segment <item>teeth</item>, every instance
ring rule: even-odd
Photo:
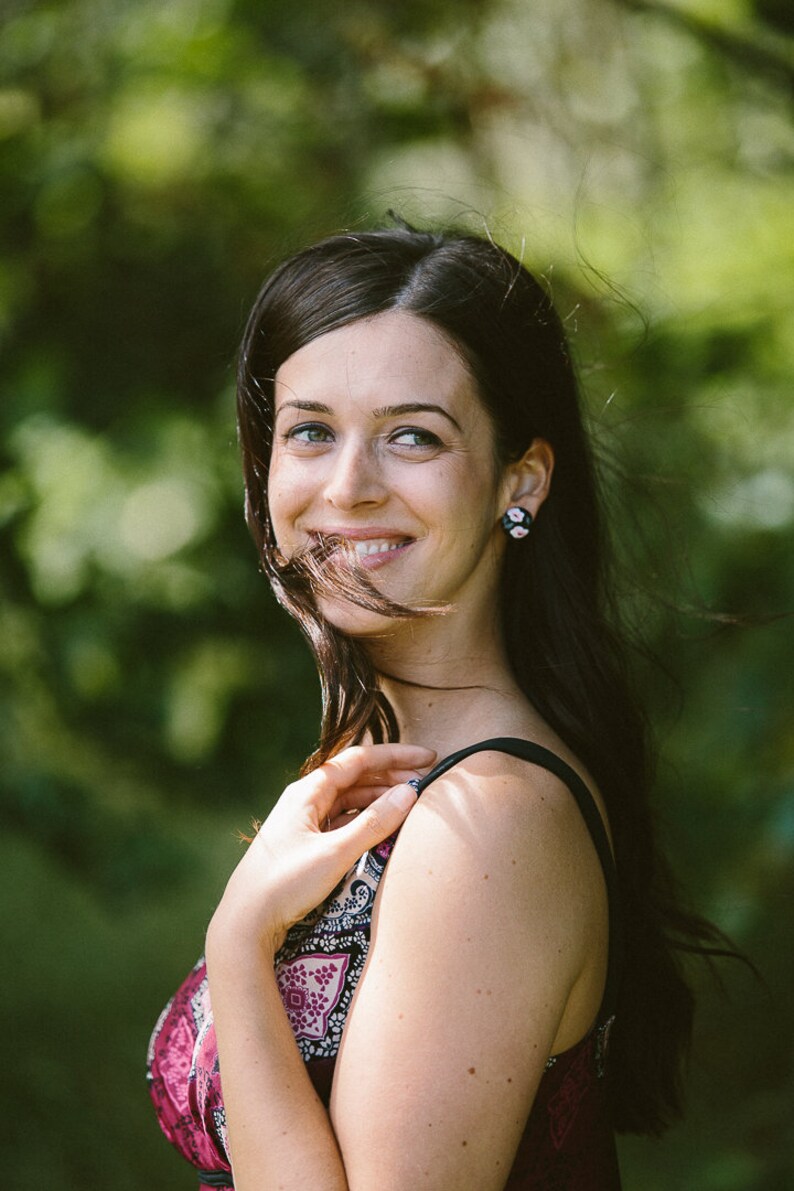
[[[389,552],[399,548],[403,543],[399,542],[377,541],[354,541],[353,545],[358,556],[365,556]]]

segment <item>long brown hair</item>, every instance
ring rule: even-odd
[[[711,924],[682,910],[678,903],[670,870],[656,843],[650,802],[651,756],[645,719],[631,688],[626,646],[608,581],[606,544],[595,467],[581,416],[577,380],[563,327],[544,288],[516,259],[492,242],[463,234],[416,231],[403,225],[392,229],[335,236],[306,249],[277,268],[259,294],[246,329],[239,360],[238,404],[248,523],[277,598],[299,622],[315,654],[323,691],[321,742],[305,767],[311,768],[367,732],[374,741],[397,739],[397,723],[364,647],[326,623],[317,608],[317,591],[328,582],[357,602],[392,615],[424,614],[386,601],[352,569],[323,567],[324,546],[288,561],[279,556],[268,512],[267,488],[272,429],[274,377],[280,364],[305,344],[331,330],[387,310],[405,310],[433,322],[463,353],[494,426],[497,450],[502,462],[519,459],[536,436],[548,440],[555,453],[555,472],[551,490],[529,538],[506,553],[501,590],[501,606],[507,650],[518,683],[533,705],[588,769],[603,794],[612,828],[622,907],[625,966],[610,1049],[615,1123],[619,1130],[657,1134],[680,1112],[680,1070],[692,1029],[693,997],[681,969],[681,952],[713,953],[723,938]]]

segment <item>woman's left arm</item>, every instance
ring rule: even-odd
[[[405,782],[434,759],[432,751],[408,745],[382,745],[350,748],[307,777],[288,787],[233,873],[207,932],[206,958],[219,1052],[236,1191],[264,1191],[273,1188],[310,1188],[335,1191],[347,1188],[345,1171],[330,1119],[310,1082],[283,1006],[274,974],[274,956],[290,927],[323,900],[360,856],[400,827],[417,795]]]
[[[599,861],[578,808],[566,787],[552,774],[502,754],[479,752],[429,785],[406,821],[380,883],[367,962],[349,1010],[334,1073],[329,1113],[352,1191],[457,1191],[461,1188],[498,1191],[505,1186],[549,1056],[577,1044],[594,1022],[602,996],[607,956],[607,900]]]

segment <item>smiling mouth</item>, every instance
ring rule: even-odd
[[[400,541],[372,540],[366,540],[349,542],[353,547],[358,557],[363,557],[385,554],[396,551],[409,544],[410,539],[404,539]]]
[[[326,538],[338,539],[346,545],[354,550],[358,559],[371,565],[380,562],[384,562],[412,544],[415,539],[411,538],[398,538],[377,536],[369,537],[350,536],[342,532],[330,531],[326,534],[318,532],[311,535],[313,540],[317,541]]]

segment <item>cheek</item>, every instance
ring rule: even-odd
[[[462,535],[473,543],[482,543],[483,537],[488,537],[492,528],[498,521],[502,511],[500,507],[501,494],[488,460],[474,460],[470,457],[456,468],[456,475],[440,476],[441,482],[437,485],[436,510],[441,520],[451,526],[458,526]]]
[[[268,499],[271,521],[278,545],[282,548],[289,543],[291,524],[300,511],[299,496],[303,486],[290,481],[287,468],[271,464],[268,485]]]

